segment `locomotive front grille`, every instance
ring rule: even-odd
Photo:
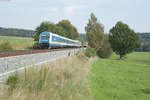
[[[40,46],[43,47],[49,47],[49,43],[40,43]]]

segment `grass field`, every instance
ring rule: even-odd
[[[145,64],[143,63],[150,64],[150,52],[134,52],[130,54],[129,54],[125,57],[125,61],[132,62],[141,63]],[[115,59],[115,60],[119,59],[119,56],[114,53],[111,58],[111,59]]]
[[[150,100],[150,52],[145,53],[143,52],[135,52],[126,56],[126,60],[122,61],[118,60],[116,60],[120,58],[114,54],[113,55],[111,59],[101,59],[97,61],[92,65],[91,70],[89,74],[90,84],[92,91],[92,96],[93,100]]]
[[[27,49],[33,46],[34,42],[32,38],[28,38],[16,37],[10,37],[4,36],[0,36],[0,45],[5,42],[7,42],[11,45],[14,50],[20,50]]]

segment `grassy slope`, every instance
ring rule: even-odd
[[[25,71],[24,75],[21,75],[24,77],[20,77],[19,75],[19,80],[17,84],[16,85],[16,89],[15,87],[11,93],[10,89],[11,91],[11,84],[9,89],[8,89],[4,87],[0,88],[0,100],[2,99],[3,100],[91,100],[90,97],[89,87],[87,81],[88,83],[88,74],[89,68],[94,59],[90,59],[90,60],[82,54],[77,56],[72,56],[56,61],[48,63],[47,65],[40,69],[41,68],[29,68],[29,69]],[[41,86],[41,90],[40,88]]]
[[[150,57],[150,53],[144,53],[134,52],[136,53],[129,54],[126,61],[115,60],[119,58],[119,57],[115,55],[110,59],[102,59],[95,62],[91,68],[90,79],[93,96],[93,100],[150,100]]]
[[[28,38],[16,37],[10,37],[4,36],[0,36],[0,44],[4,42],[8,42],[12,45],[13,49],[17,50],[22,49],[26,49],[32,46],[33,46],[34,42],[32,38]]]

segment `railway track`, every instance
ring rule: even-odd
[[[0,51],[0,58],[4,57],[8,57],[13,56],[22,55],[33,54],[40,53],[49,52],[58,51],[70,49],[74,49],[72,48],[63,48],[59,49],[40,49],[32,50],[34,49],[28,50],[19,50],[5,51]]]
[[[1,55],[0,62],[0,81],[5,81],[6,78],[9,77],[10,74],[16,72],[16,70],[20,73],[24,71],[25,68],[29,68],[34,66],[39,67],[42,65],[46,65],[45,64],[53,61],[59,59],[73,55],[74,55],[78,52],[82,50],[84,50],[84,48],[63,48],[61,49],[56,49],[40,50],[25,50],[9,51],[0,51],[0,57]],[[18,55],[23,55],[21,56]],[[13,56],[11,57],[8,56]]]

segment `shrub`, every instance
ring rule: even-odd
[[[97,55],[102,58],[109,58],[112,54],[112,49],[108,40],[106,36],[102,47],[102,48],[97,51]]]
[[[92,57],[96,56],[96,50],[94,48],[90,48],[90,47],[86,49],[85,54],[87,57]]]
[[[0,45],[0,50],[12,50],[13,49],[11,44],[9,42],[5,42],[1,44]]]
[[[97,55],[102,58],[109,58],[112,54],[112,49],[110,48],[105,47],[97,51]]]
[[[40,49],[39,43],[35,42],[33,46],[34,47],[29,48],[32,49]]]
[[[19,81],[19,77],[18,72],[13,73],[15,74],[11,74],[7,80],[6,84],[10,86],[10,90],[11,89],[17,88],[16,87]]]

